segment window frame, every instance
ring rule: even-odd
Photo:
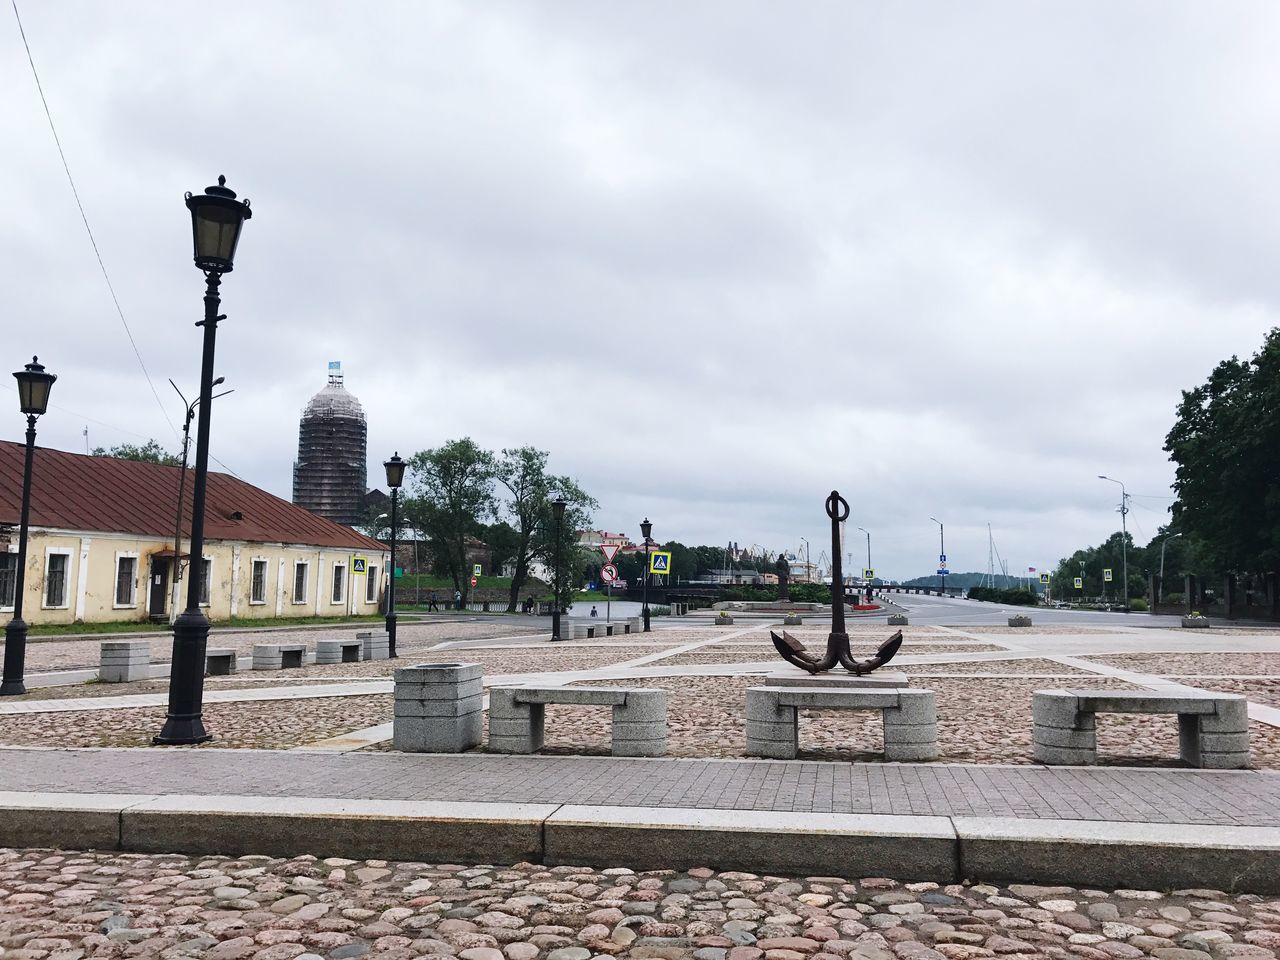
[[[343,561],[335,561],[333,565],[333,572],[330,582],[331,588],[329,605],[345,605],[347,596],[347,563]]]
[[[211,604],[212,585],[213,557],[206,555],[202,555],[201,560],[202,564],[201,569],[202,578],[199,595],[198,606],[208,608]]]
[[[380,566],[376,564],[370,564],[366,563],[366,588],[364,602],[367,604],[376,604],[378,600],[378,593]]]
[[[269,560],[264,557],[252,557],[250,565],[250,580],[249,601],[250,605],[265,605],[267,601],[267,581],[269,570]],[[261,585],[261,597],[255,597],[255,588],[258,584],[257,574],[260,564],[262,572]]]
[[[73,552],[70,548],[48,547],[45,554],[45,567],[42,579],[41,604],[41,609],[56,610],[63,610],[70,609],[69,582],[71,567],[71,559]],[[49,604],[49,570],[52,556],[60,556],[65,558],[62,580],[62,604]]]
[[[12,545],[0,551],[0,556],[13,558],[12,577],[12,585],[14,593],[12,601],[7,604],[3,602],[3,597],[0,595],[0,611],[13,612],[16,602],[17,558],[18,554],[16,545]]]
[[[136,551],[117,551],[115,555],[115,572],[113,580],[113,609],[136,609],[138,605],[138,580],[140,568],[139,555]],[[122,561],[132,561],[133,571],[129,601],[120,601],[120,577]]]
[[[308,603],[310,580],[310,560],[295,560],[294,568],[291,603],[297,605],[304,605]],[[303,589],[301,599],[297,595],[297,575],[300,567],[303,571]]]

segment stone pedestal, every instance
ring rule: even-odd
[[[725,614],[723,615],[718,615],[715,620],[715,625],[733,625],[734,621],[733,616]]]
[[[784,615],[783,624],[786,626],[798,626],[803,624],[803,618],[798,614],[792,613]]]
[[[860,676],[848,673],[841,669],[811,675],[798,669],[773,673],[766,676],[765,686],[806,687],[852,689],[884,689],[907,688],[909,684],[907,674],[897,671],[879,670]]]
[[[483,686],[481,664],[446,663],[442,664],[425,664],[394,670],[393,750],[407,752],[459,753],[477,746],[481,743]]]
[[[1009,627],[1020,628],[1032,627],[1032,620],[1029,616],[1021,615],[1016,615],[1009,618],[1007,622]]]
[[[298,669],[305,664],[306,644],[255,644],[253,650],[252,669],[261,670]]]
[[[145,640],[128,640],[126,641],[103,641],[100,645],[100,661],[99,680],[105,683],[114,683],[136,681],[150,679],[150,643]]]
[[[316,650],[316,664],[356,663],[361,661],[365,641],[358,636],[356,639],[322,639],[317,641]]]
[[[908,617],[902,614],[893,614],[888,617],[887,622],[888,626],[903,626],[908,625]]]
[[[1181,627],[1189,629],[1209,629],[1211,625],[1209,620],[1203,617],[1197,618],[1187,617],[1183,617],[1181,621]]]
[[[355,635],[362,645],[362,657],[364,661],[390,659],[389,643],[389,634],[385,631],[376,631],[374,632],[359,632]]]

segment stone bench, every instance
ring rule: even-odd
[[[353,639],[322,639],[317,641],[315,664],[357,663],[361,661],[363,653],[364,641],[358,637]]]
[[[101,641],[100,646],[100,657],[99,680],[105,683],[115,683],[136,681],[149,679],[151,659],[149,640],[125,640],[123,641]]]
[[[389,633],[384,631],[357,632],[356,637],[362,644],[362,656],[364,661],[390,659],[390,642]]]
[[[544,744],[545,706],[551,704],[605,706],[612,707],[611,749],[614,756],[660,756],[666,753],[667,735],[667,695],[666,690],[654,689],[545,687],[490,688],[489,719],[489,750],[501,753],[526,754],[537,752]]]
[[[879,690],[850,688],[794,686],[762,686],[748,688],[746,700],[746,751],[749,755],[777,759],[794,759],[798,753],[798,710],[881,710],[883,719],[885,758],[892,761],[914,761],[935,759],[938,753],[935,696],[933,691],[900,689]]]
[[[1249,737],[1248,700],[1243,696],[1227,694],[1177,694],[1153,692],[1054,689],[1033,692],[1032,704],[1034,756],[1038,762],[1053,765],[1090,765],[1097,762],[1096,713],[1176,714],[1178,719],[1181,758],[1191,766],[1219,769],[1240,769],[1249,766]]]
[[[305,644],[255,644],[253,648],[252,670],[263,670],[294,669],[304,666],[306,649]]]
[[[233,674],[237,672],[237,654],[234,648],[207,648],[205,652],[206,665],[205,670],[206,675],[213,676],[220,676]]]
[[[893,614],[888,617],[887,624],[891,626],[903,626],[908,625],[908,617],[902,614]]]

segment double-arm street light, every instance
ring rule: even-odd
[[[641,531],[644,539],[645,555],[643,574],[643,605],[642,609],[643,623],[643,632],[650,632],[650,611],[648,603],[648,594],[651,533],[652,533],[652,524],[647,517],[640,524]]]
[[[0,683],[0,696],[21,695],[27,693],[24,682],[25,655],[28,627],[22,615],[32,478],[37,418],[46,412],[51,388],[57,376],[48,372],[38,362],[38,358],[33,356],[32,362],[13,375],[17,378],[21,413],[27,416],[27,424],[17,563],[14,585],[13,616],[6,627],[3,666],[3,677]]]
[[[1122,517],[1122,573],[1124,580],[1124,603],[1123,608],[1126,613],[1129,609],[1129,588],[1127,576],[1127,527],[1126,520],[1128,509],[1127,505],[1128,495],[1123,482],[1103,475],[1097,477],[1121,485],[1122,499],[1119,511]]]
[[[217,323],[226,317],[218,313],[221,276],[232,271],[242,224],[251,217],[249,202],[237,200],[235,192],[225,187],[225,177],[219,176],[217,185],[208,187],[204,195],[184,197],[192,218],[194,264],[206,274],[205,317],[195,325],[204,327],[190,543],[189,551],[194,575],[189,577],[186,610],[175,620],[167,718],[161,732],[153,741],[159,744],[192,744],[212,739],[202,721],[203,682],[209,621],[200,608],[200,589],[204,580],[202,560],[214,359]]]
[[[554,559],[554,566],[552,576],[553,595],[552,602],[552,641],[561,641],[561,614],[560,610],[561,578],[560,568],[561,564],[562,523],[567,501],[558,498],[551,503],[554,525],[554,536],[555,540]]]
[[[944,528],[943,523],[935,518],[930,517],[931,520],[939,525],[940,544],[939,559],[939,570],[945,570],[945,559],[946,553],[945,549]],[[945,573],[941,573],[941,592],[944,596],[946,593],[945,581],[946,577]]]
[[[396,621],[395,598],[396,544],[398,513],[398,491],[402,484],[406,463],[398,455],[398,450],[390,459],[384,462],[387,484],[391,491],[390,544],[390,573],[388,583],[387,608],[385,621],[388,638],[389,658],[396,658]]]

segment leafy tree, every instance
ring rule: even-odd
[[[552,590],[559,609],[564,611],[572,600],[579,574],[585,565],[591,562],[591,552],[577,544],[578,531],[590,528],[592,521],[592,511],[598,507],[596,501],[581,490],[576,483],[566,477],[550,477],[548,484],[548,502],[540,520],[541,559],[552,570]],[[565,511],[556,537],[557,525],[552,514],[550,502],[562,498],[566,503]],[[559,569],[555,566],[559,547]]]
[[[1280,437],[1280,328],[1270,330],[1260,351],[1250,360],[1241,361],[1235,356],[1218,364],[1205,383],[1183,393],[1177,412],[1177,421],[1166,437],[1165,449],[1176,466],[1174,488],[1178,496],[1173,508],[1174,524],[1199,541],[1207,558],[1222,571],[1258,572],[1280,568],[1280,445],[1275,438]]]
[[[469,437],[447,442],[439,448],[418,452],[409,459],[409,481],[413,496],[406,501],[406,516],[429,537],[431,558],[436,572],[450,579],[466,601],[470,588],[470,572],[466,556],[466,540],[483,532],[482,522],[494,515],[496,507],[493,489],[495,462],[492,454],[479,448]]]
[[[172,466],[180,466],[182,461],[180,456],[170,453],[154,439],[150,439],[141,446],[127,443],[112,447],[108,450],[102,447],[93,448],[92,455],[98,457],[109,457]]]

